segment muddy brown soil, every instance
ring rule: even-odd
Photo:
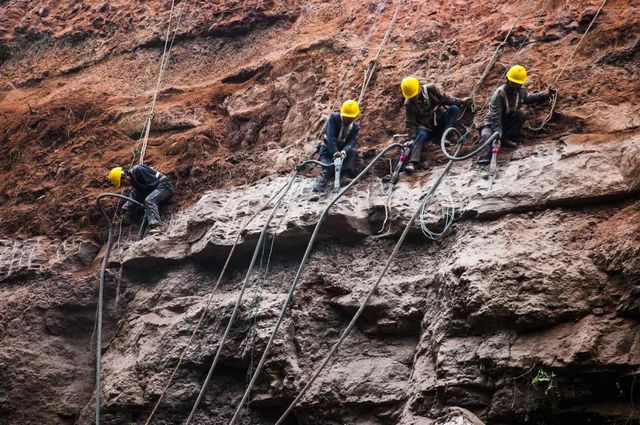
[[[190,1],[176,4],[175,14],[186,7],[162,87],[145,162],[171,175],[177,189],[174,209],[192,204],[205,190],[251,183],[270,174],[290,172],[293,164],[312,153],[323,117],[343,99],[359,95],[363,71],[376,53],[396,4],[392,2],[336,2]],[[12,0],[0,4],[0,144],[3,154],[0,163],[0,235],[45,235],[63,237],[82,230],[96,231],[95,195],[110,189],[104,177],[110,167],[129,163],[140,134],[155,84],[171,2],[30,1]],[[365,152],[380,149],[392,134],[403,131],[402,101],[397,85],[405,74],[415,74],[461,96],[470,92],[498,43],[503,39],[524,4],[454,1],[432,3],[409,1],[404,4],[364,103],[360,148]],[[638,81],[638,2],[633,0],[610,1],[558,84],[561,97],[555,118],[541,134],[529,134],[528,143],[563,132],[617,133],[637,127]],[[486,82],[479,88],[475,103],[481,107],[528,32],[532,33],[517,60],[530,68],[530,89],[543,89],[552,82],[594,14],[598,1],[532,1]],[[441,161],[440,154],[432,152],[433,162]]]

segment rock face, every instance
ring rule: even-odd
[[[640,416],[640,122],[636,32],[640,21],[635,0],[609,2],[558,85],[562,95],[553,119],[542,133],[527,132],[523,145],[502,151],[498,178],[490,189],[468,161],[455,164],[409,236],[364,312],[338,353],[284,423],[304,425],[373,424],[427,425],[534,424],[638,424]],[[101,366],[102,424],[144,424],[186,347],[184,361],[153,419],[154,424],[183,424],[197,396],[230,317],[262,229],[276,201],[272,201],[240,234],[239,245],[219,288],[212,289],[243,224],[290,181],[292,165],[312,153],[322,116],[344,97],[358,97],[363,66],[375,56],[396,2],[347,2],[176,2],[176,12],[189,3],[177,35],[170,68],[159,95],[148,152],[148,162],[171,175],[176,188],[176,203],[167,210],[164,233],[137,241],[135,226],[116,230],[119,242],[111,253],[105,290]],[[0,3],[0,148],[0,241],[0,425],[94,424],[95,318],[99,264],[106,253],[95,233],[104,225],[94,207],[94,195],[107,189],[102,177],[110,165],[127,163],[140,131],[155,79],[172,2],[8,0]],[[424,169],[402,179],[390,194],[381,179],[394,155],[388,155],[330,209],[268,358],[242,414],[241,424],[272,425],[306,383],[345,328],[389,258],[399,234],[446,163],[441,152],[429,146]],[[408,72],[434,80],[454,95],[468,93],[523,5],[499,2],[405,2],[366,98],[359,145],[367,163],[403,125],[397,82]],[[193,424],[227,424],[265,348],[314,227],[334,194],[309,201],[314,170],[298,175],[267,228],[268,234],[218,365]],[[504,55],[479,90],[477,103],[488,96],[531,29],[519,59],[529,68],[532,88],[550,84],[586,29],[600,2],[533,2],[504,47]],[[453,209],[456,221],[441,241],[425,238],[420,226],[441,230],[443,208]],[[209,300],[211,305],[191,345],[189,339]]]

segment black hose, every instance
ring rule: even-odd
[[[101,264],[97,312],[96,339],[96,384],[95,388],[96,406],[96,425],[100,425],[100,408],[101,404],[100,387],[101,353],[102,348],[101,344],[102,322],[102,316],[104,293],[104,289],[106,269],[109,259],[110,252],[113,245],[113,222],[108,216],[101,203],[102,199],[109,197],[124,199],[134,203],[144,208],[143,204],[129,197],[120,194],[112,193],[105,193],[98,196],[96,200],[96,205],[108,223],[108,235],[106,251]]]
[[[122,199],[133,203],[143,208],[145,208],[143,204],[130,197],[123,195],[115,193],[105,193],[97,196],[96,203],[98,208],[107,221],[110,227],[113,225],[112,221],[106,213],[100,201],[105,198],[110,197]]]
[[[467,136],[469,132],[468,130],[463,136],[460,136],[460,132],[455,127],[451,127],[445,131],[441,139],[441,149],[446,158],[452,161],[460,161],[468,159],[478,154],[482,150],[492,143],[494,139],[498,136],[499,132],[494,132],[488,140],[486,141],[479,147],[470,153],[462,156],[451,155],[447,152],[445,143],[446,145],[447,136],[452,132],[457,133],[460,138],[459,143],[463,143]]]

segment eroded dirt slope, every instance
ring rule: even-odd
[[[147,162],[171,175],[176,183],[178,204],[184,206],[195,200],[203,190],[251,182],[272,173],[290,171],[292,164],[313,152],[315,136],[325,114],[346,97],[357,97],[366,63],[374,57],[396,3],[388,2],[261,2],[190,2],[177,4],[175,14],[186,6],[162,89],[153,126]],[[96,223],[92,199],[107,188],[104,176],[110,166],[129,163],[155,85],[171,2],[13,1],[0,5],[2,63],[0,77],[0,115],[2,223],[0,231],[7,234],[65,236]],[[363,150],[380,148],[391,134],[404,130],[398,84],[405,74],[418,74],[459,95],[471,91],[498,42],[502,40],[523,5],[457,1],[434,3],[409,1],[404,4],[365,102],[360,143]],[[614,133],[637,127],[638,65],[637,1],[611,1],[558,85],[562,96],[557,117],[545,131],[551,135],[567,131]],[[531,88],[546,88],[595,13],[595,2],[562,2],[532,1],[486,83],[480,88],[476,103],[481,106],[528,31],[533,31],[518,60],[529,67]]]

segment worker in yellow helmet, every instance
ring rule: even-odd
[[[523,87],[527,79],[527,69],[521,65],[513,65],[506,73],[507,82],[495,90],[491,97],[489,110],[482,125],[481,130],[480,144],[484,143],[494,132],[498,132],[502,145],[514,148],[521,139],[521,128],[527,118],[526,113],[521,110],[522,105],[526,105],[542,103],[556,93],[554,89],[550,88],[546,91],[529,94]],[[487,146],[478,156],[477,163],[481,177],[488,178],[488,167],[491,157],[491,146]]]
[[[323,132],[323,137],[318,146],[319,150],[320,161],[326,163],[333,163],[334,158],[341,155],[343,159],[342,168],[343,175],[353,177],[355,173],[358,159],[358,152],[356,148],[356,141],[359,130],[359,127],[355,120],[360,113],[359,103],[354,100],[346,100],[342,105],[339,112],[332,112],[327,119]],[[315,181],[312,190],[315,192],[323,192],[331,178],[333,172],[333,168],[323,167]]]
[[[160,232],[162,223],[161,219],[160,208],[166,201],[172,197],[173,193],[172,185],[169,179],[163,174],[146,165],[136,165],[129,169],[118,167],[113,168],[109,173],[108,180],[118,189],[122,186],[127,186],[133,188],[128,196],[145,205],[145,214],[150,234],[155,234]],[[126,214],[125,219],[130,220],[137,206],[128,200],[122,207]]]
[[[472,100],[469,96],[462,99],[446,94],[434,84],[421,85],[420,81],[415,77],[410,76],[403,79],[400,86],[402,94],[405,99],[405,113],[407,133],[411,139],[411,151],[405,171],[411,172],[420,164],[423,147],[426,140],[431,139],[433,143],[439,144],[441,136],[446,129],[453,126],[460,112],[459,106],[471,104]]]

